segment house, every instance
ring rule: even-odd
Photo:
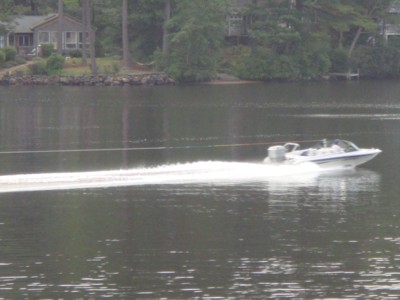
[[[252,17],[248,11],[251,6],[257,6],[262,4],[266,4],[266,0],[233,0],[231,8],[227,17],[227,24],[226,37],[230,40],[244,41],[248,38],[250,31],[250,26],[252,22]],[[294,9],[297,5],[297,0],[289,0],[287,3],[290,8]]]
[[[253,0],[234,0],[231,8],[227,17],[227,29],[226,36],[229,38],[238,38],[243,37],[248,35],[247,24],[247,20],[248,16],[247,16],[246,12],[251,4],[253,4]]]
[[[22,16],[15,18],[8,31],[2,34],[0,32],[0,48],[9,47],[14,47],[18,49],[18,54],[23,56],[36,54],[41,45],[48,44],[53,44],[55,49],[57,49],[57,45],[59,22],[58,14],[52,14],[44,16]],[[69,52],[75,50],[83,49],[83,33],[84,31],[82,22],[79,20],[70,16],[64,15],[63,19],[62,46],[62,52]],[[94,33],[93,28],[90,28],[91,32]]]
[[[390,16],[391,21],[384,21],[382,25],[383,25],[381,31],[386,41],[388,41],[389,37],[392,36],[399,36],[400,34],[400,26],[399,22],[400,18],[400,2],[399,0],[395,0],[389,7],[388,12],[389,18]],[[392,21],[396,19],[396,23]]]

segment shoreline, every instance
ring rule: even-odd
[[[91,75],[69,76],[59,75],[34,75],[12,74],[6,74],[0,75],[0,86],[8,86],[51,85],[74,86],[158,86],[175,85],[176,82],[163,73],[145,73],[141,74],[126,74],[104,75],[99,75],[95,76]]]
[[[160,72],[143,72],[124,74],[100,75],[95,76],[91,75],[25,75],[17,72],[13,73],[0,73],[0,86],[44,86],[48,85],[71,86],[111,86],[115,87],[122,86],[160,86],[183,85],[229,85],[252,84],[262,83],[264,81],[256,80],[245,80],[233,77],[219,76],[216,79],[204,82],[180,83],[172,79],[165,74]],[[323,80],[330,80],[333,78],[323,78]]]
[[[0,86],[41,86],[50,85],[73,86],[167,86],[179,84],[165,74],[154,72],[152,73],[148,73],[104,75],[96,75],[98,76],[88,75],[71,76],[63,75],[25,75],[16,73],[10,74],[0,74]],[[228,85],[251,84],[259,83],[261,81],[255,81],[236,79],[222,79],[222,78],[205,82],[183,83],[180,85]]]

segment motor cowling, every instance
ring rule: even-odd
[[[286,160],[286,150],[284,146],[278,145],[276,146],[272,146],[268,148],[268,157],[271,163],[272,162],[282,162]]]

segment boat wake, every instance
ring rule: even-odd
[[[24,191],[36,191],[91,188],[100,188],[142,185],[181,184],[234,184],[250,182],[277,181],[292,181],[304,180],[313,176],[317,176],[322,170],[319,166],[311,163],[306,163],[294,166],[290,165],[270,165],[259,163],[224,162],[214,161],[201,161],[192,163],[169,165],[164,165],[152,168],[139,168],[123,170],[98,171],[90,172],[52,173],[14,175],[0,176],[0,193]]]

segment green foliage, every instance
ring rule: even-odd
[[[395,45],[387,45],[383,44],[375,47],[370,47],[364,46],[360,47],[355,51],[354,56],[354,62],[359,69],[361,74],[366,77],[379,78],[400,78],[400,48]]]
[[[334,72],[348,72],[350,68],[350,62],[348,58],[347,53],[344,49],[340,48],[332,51],[331,56],[332,66],[331,71]]]
[[[61,55],[54,53],[50,55],[50,56],[47,60],[46,64],[46,68],[49,74],[53,74],[58,72],[62,70],[64,68],[65,58]]]
[[[40,59],[37,63],[29,65],[29,73],[32,75],[47,75],[56,74],[58,73],[64,68],[65,58],[61,55],[54,53],[53,53],[46,59]]]
[[[243,79],[256,80],[293,80],[319,78],[329,70],[330,62],[328,55],[326,53],[314,52],[310,52],[300,49],[295,55],[277,54],[273,50],[258,46],[255,50],[248,47],[240,47],[239,54],[232,60],[232,70],[235,75]]]
[[[156,66],[178,81],[200,81],[212,79],[218,70],[229,71],[242,78],[268,80],[291,80],[317,78],[330,71],[339,72],[346,72],[350,69],[360,68],[362,75],[382,77],[391,76],[399,76],[399,44],[396,48],[393,43],[376,45],[367,44],[366,40],[377,40],[379,35],[378,26],[383,19],[393,24],[400,24],[399,15],[387,16],[388,7],[394,0],[332,0],[320,1],[310,0],[284,1],[270,0],[246,1],[255,5],[249,7],[246,18],[249,31],[248,43],[233,49],[231,53],[222,59],[227,10],[236,0],[171,0],[172,18],[164,24],[164,8],[167,0],[129,0],[129,35],[131,55],[135,61],[146,62],[156,59]],[[94,25],[96,29],[96,55],[122,55],[122,34],[121,29],[122,1],[110,0],[90,1]],[[1,0],[0,5],[0,30],[4,32],[12,15],[28,15],[52,13],[57,12],[57,0]],[[50,58],[54,50],[52,45],[42,45],[43,57],[49,57],[49,63],[33,67],[39,73],[54,73],[62,67],[61,59]],[[64,0],[64,12],[81,19],[81,0]],[[169,51],[165,53],[155,50],[162,47],[163,30],[165,24],[169,30]],[[16,55],[4,50],[6,65],[11,65]],[[116,72],[116,67],[108,66],[106,72]],[[74,56],[80,56],[77,51],[68,54]]]
[[[318,78],[325,74],[330,70],[331,62],[329,55],[330,48],[329,43],[329,35],[320,30],[311,31],[312,24],[304,20],[304,8],[300,11],[292,8],[283,1],[281,2],[265,2],[265,9],[261,10],[259,6],[252,8],[249,12],[256,17],[251,26],[251,34],[253,45],[247,48],[242,48],[242,54],[235,57],[232,64],[235,75],[247,79],[270,80],[292,80]]]
[[[212,79],[216,75],[217,65],[218,61],[222,52],[222,43],[224,31],[224,24],[226,9],[226,2],[219,0],[200,0],[196,1],[176,0],[176,13],[171,19],[168,25],[171,31],[170,38],[170,47],[168,52],[161,55],[157,55],[157,65],[173,78],[179,81],[185,82],[204,81]]]
[[[68,55],[73,58],[78,58],[82,57],[82,52],[79,50],[73,50],[69,52]]]
[[[52,44],[42,44],[41,47],[41,55],[43,58],[47,58],[53,53],[55,53],[54,45]]]
[[[0,49],[0,67],[3,66],[6,60],[6,55],[4,51],[2,50],[4,49]]]
[[[14,1],[12,0],[3,0],[1,1],[0,2],[0,21],[9,21],[10,19],[10,17],[13,13]]]
[[[116,62],[112,62],[112,64],[105,64],[102,68],[101,73],[106,74],[117,74],[119,73],[121,69],[121,65],[120,64]]]
[[[4,52],[6,61],[11,61],[16,59],[17,52],[16,48],[8,47],[2,49]]]
[[[131,10],[129,31],[130,35],[130,40],[133,41],[131,45],[132,53],[135,60],[143,62],[149,61],[152,55],[159,46],[162,39],[162,29],[164,18],[164,14],[163,12],[165,0],[146,0],[134,1],[130,0],[129,2]]]
[[[48,75],[49,73],[47,68],[46,63],[45,61],[38,61],[37,63],[29,65],[29,73],[32,75]]]
[[[257,44],[267,47],[276,52],[282,53],[287,53],[296,48],[301,39],[301,28],[302,24],[299,12],[293,9],[284,1],[282,2],[265,2],[262,4],[252,7],[249,13],[253,16],[251,28],[251,35]]]

